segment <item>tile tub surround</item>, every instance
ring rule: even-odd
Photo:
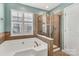
[[[34,38],[36,36],[34,35],[23,35],[19,36],[11,36],[11,39],[19,39],[30,38]]]
[[[11,36],[10,32],[5,32],[5,41],[8,40],[10,40],[11,39],[10,34]]]
[[[0,34],[0,43],[4,42],[2,41],[13,40],[19,39],[30,38],[34,38],[36,36],[34,35],[27,35],[15,36],[11,36],[10,32],[3,32],[1,33]]]
[[[5,33],[3,32],[1,33],[0,34],[0,43],[2,43],[5,39]]]
[[[15,36],[11,36],[11,33],[10,32],[6,32],[4,33],[5,35],[4,39],[5,37],[5,41],[10,40],[22,39],[27,38],[34,38],[36,36],[34,35],[25,35]]]
[[[0,33],[0,43],[4,42],[5,40],[9,40],[10,38],[10,32],[4,32]]]

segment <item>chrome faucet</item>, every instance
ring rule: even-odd
[[[35,40],[34,42],[36,45],[37,47],[39,45]]]
[[[21,43],[24,44],[24,42]]]

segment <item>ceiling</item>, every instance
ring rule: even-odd
[[[21,3],[25,5],[26,5],[37,8],[49,11],[50,10],[54,8],[60,4],[61,3]]]

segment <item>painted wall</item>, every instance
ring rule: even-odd
[[[0,33],[4,32],[4,19],[5,21],[4,16],[4,4],[0,3]]]
[[[28,6],[22,4],[14,3],[8,3],[6,4],[5,5],[5,20],[6,18],[5,25],[5,32],[10,32],[11,28],[11,11],[10,13],[11,9],[14,9],[23,11],[35,13],[38,14],[36,13],[41,14],[42,14],[47,12],[44,10],[39,9]]]
[[[49,12],[50,15],[53,15],[58,12],[62,12],[63,13],[64,12],[64,8],[66,8],[66,7],[71,5],[73,3],[61,3],[61,4],[50,11]],[[60,29],[61,33],[60,31],[61,37],[62,44],[61,42],[62,45],[62,48],[64,48],[64,15],[62,15],[61,20],[61,31]]]

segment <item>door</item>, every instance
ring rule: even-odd
[[[79,4],[74,4],[64,9],[64,15],[65,13],[64,18],[64,49],[71,53],[72,50],[72,53],[75,53],[73,54],[78,53],[79,56],[79,54],[78,49],[79,51],[79,45],[78,47],[79,43],[79,25],[78,27],[79,23]]]
[[[52,17],[54,17],[53,22],[53,26],[54,32],[53,30],[54,34],[54,44],[58,46],[60,46],[60,19],[59,15],[55,15]]]

